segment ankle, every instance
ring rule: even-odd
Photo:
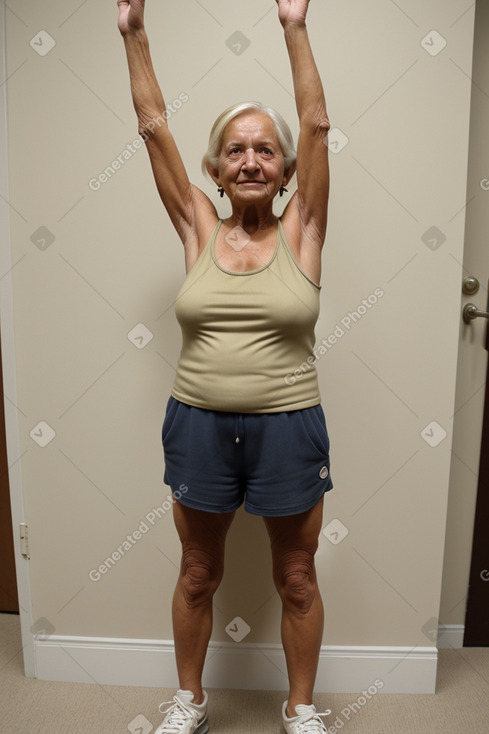
[[[306,700],[297,700],[291,699],[288,703],[286,709],[286,714],[287,718],[294,718],[298,715],[295,709],[296,705],[302,704],[305,705],[311,705],[313,700],[304,701]]]
[[[204,703],[205,697],[203,689],[200,687],[184,686],[180,686],[180,690],[184,690],[189,691],[193,693],[193,699],[192,703],[195,705],[200,705]]]

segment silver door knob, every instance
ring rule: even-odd
[[[470,303],[466,304],[463,310],[463,318],[464,322],[468,324],[473,320],[479,317],[489,319],[489,313],[482,311],[478,310],[474,304]]]
[[[462,290],[465,295],[475,295],[479,291],[480,285],[479,281],[475,277],[471,276],[466,276],[463,281]]]

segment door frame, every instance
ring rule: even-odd
[[[12,519],[9,482],[8,477],[8,464],[6,442],[6,432],[4,416],[5,414],[3,380],[3,376],[0,369],[0,480],[0,561],[1,565],[0,578],[1,582],[0,589],[0,613],[19,613],[19,607],[15,566]],[[0,347],[0,365],[1,363],[1,345]]]
[[[483,612],[489,608],[489,585],[487,577],[489,573],[489,565],[487,561],[487,543],[482,542],[486,534],[485,520],[489,513],[489,495],[487,491],[489,484],[489,453],[484,451],[484,445],[489,446],[489,360],[487,366],[487,377],[485,389],[483,423],[481,437],[481,446],[474,527],[467,603],[465,615],[463,646],[487,646],[489,633],[489,623]],[[489,325],[486,324],[485,343],[485,349],[489,351]],[[481,642],[481,635],[485,638]]]
[[[8,398],[5,402],[5,421],[11,505],[13,528],[16,572],[20,615],[24,672],[27,677],[36,677],[30,577],[29,572],[29,561],[21,555],[19,528],[20,523],[25,522],[22,477],[21,473],[19,427],[17,403],[12,276],[12,268],[16,266],[12,261],[9,195],[7,115],[7,94],[6,35],[6,6],[1,2],[0,7],[0,96],[0,194],[3,200],[0,204],[0,241],[5,244],[0,249],[0,312],[3,379],[5,394]]]

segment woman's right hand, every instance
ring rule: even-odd
[[[119,9],[118,26],[120,32],[123,35],[140,30],[144,28],[144,10],[145,0],[118,0],[117,4]]]

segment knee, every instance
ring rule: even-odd
[[[314,556],[306,551],[293,551],[280,564],[275,573],[275,584],[283,602],[301,614],[307,614],[311,608],[317,593],[318,593],[314,563]]]
[[[199,549],[184,549],[182,557],[181,572],[181,582],[185,601],[188,607],[194,607],[211,600],[220,583],[223,573],[222,564],[218,563],[208,552]]]

